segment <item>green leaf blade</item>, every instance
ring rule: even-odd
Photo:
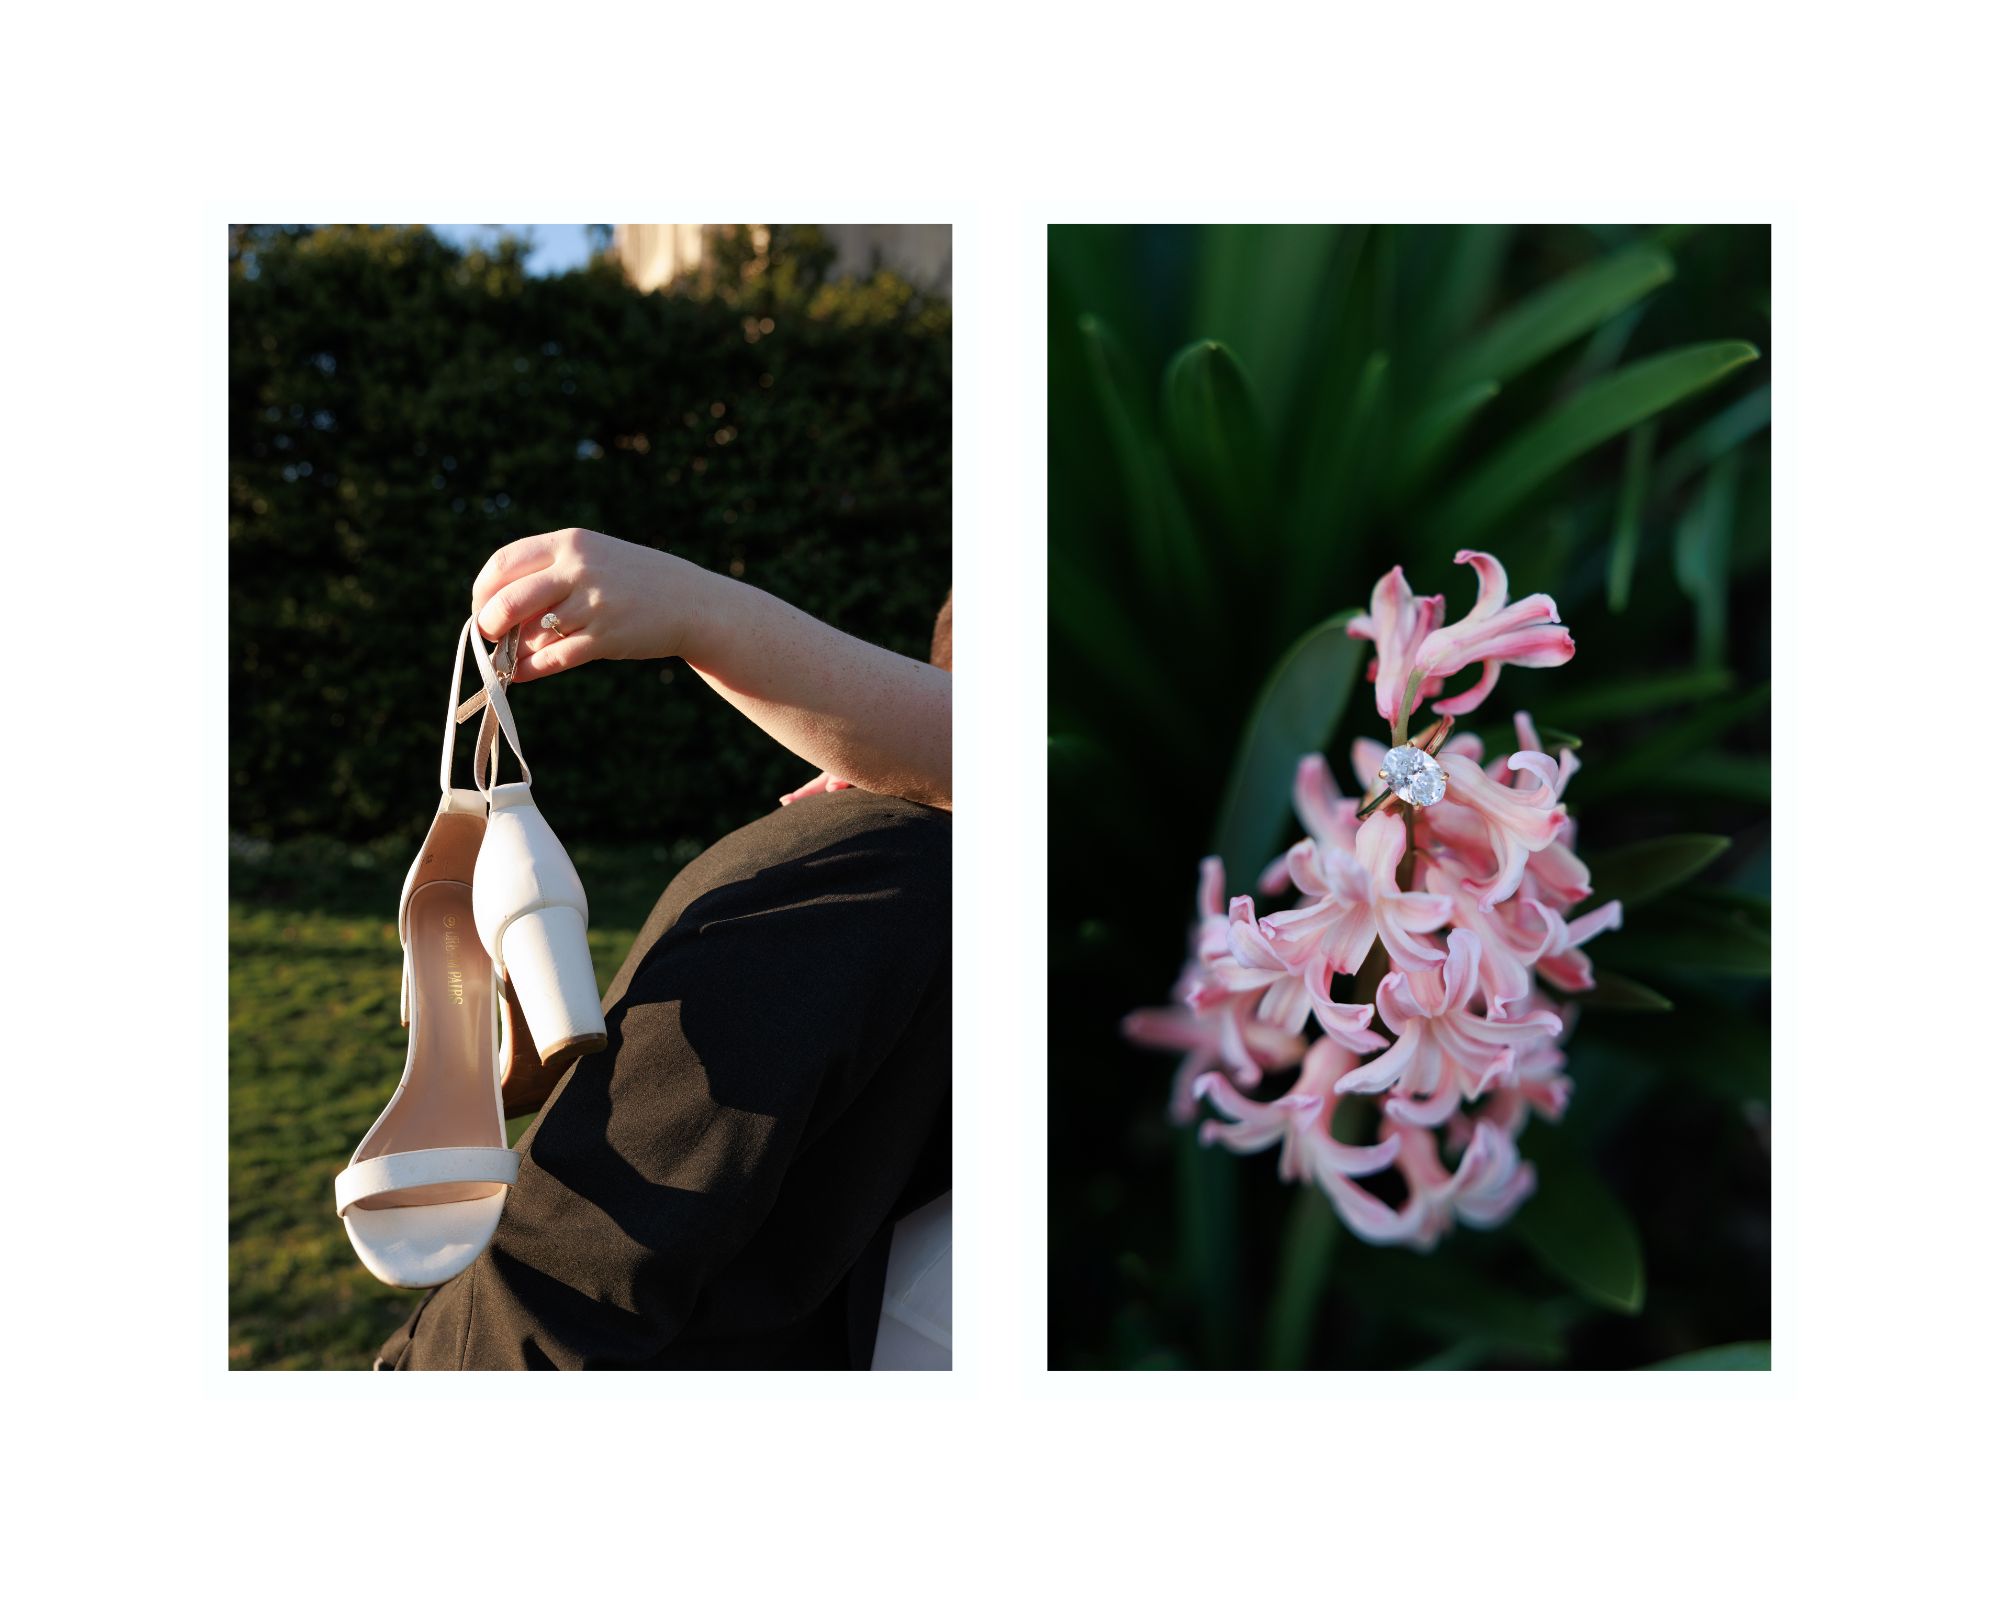
[[[1637,1315],[1646,1300],[1643,1252],[1637,1228],[1619,1200],[1566,1141],[1550,1135],[1536,1146],[1537,1190],[1511,1224],[1546,1267],[1597,1304],[1626,1315]]]
[[[1304,632],[1271,671],[1245,724],[1215,835],[1232,892],[1244,892],[1271,857],[1289,807],[1293,779],[1300,757],[1325,748],[1344,712],[1370,644],[1346,637],[1346,622],[1360,613],[1348,610]]]
[[[1584,1006],[1600,1010],[1664,1014],[1675,1010],[1673,1002],[1649,987],[1622,975],[1597,968],[1594,973],[1594,987],[1575,996]]]
[[[1692,834],[1664,836],[1611,850],[1593,857],[1590,862],[1594,902],[1620,900],[1627,910],[1642,906],[1696,876],[1729,849],[1730,839],[1721,835]]]
[[[1681,590],[1694,603],[1696,614],[1696,665],[1712,669],[1723,665],[1727,639],[1727,610],[1731,546],[1734,520],[1738,457],[1730,453],[1710,471],[1675,529],[1674,568]]]
[[[1100,412],[1108,428],[1136,544],[1139,572],[1156,597],[1199,595],[1206,588],[1189,521],[1168,472],[1138,375],[1110,329],[1098,318],[1087,314],[1078,323]]]
[[[1444,367],[1437,386],[1443,392],[1483,378],[1506,381],[1562,347],[1586,335],[1673,278],[1672,259],[1657,249],[1640,246],[1581,269],[1519,302]]]
[[[1226,346],[1215,340],[1200,340],[1183,348],[1169,363],[1163,381],[1163,434],[1174,466],[1216,532],[1249,531],[1268,519],[1273,463],[1270,441],[1254,391],[1241,365]]]
[[[1486,531],[1563,468],[1598,445],[1716,383],[1761,356],[1755,347],[1742,341],[1719,341],[1675,350],[1631,364],[1591,384],[1501,447],[1440,510],[1434,528],[1443,541],[1467,542]]]
[[[1427,406],[1413,418],[1405,432],[1403,457],[1397,477],[1398,492],[1406,495],[1431,474],[1479,412],[1501,392],[1501,385],[1493,379],[1483,379],[1451,392]]]
[[[1625,474],[1621,484],[1607,565],[1607,600],[1609,611],[1618,616],[1628,607],[1643,525],[1643,513],[1657,426],[1651,420],[1635,429],[1629,437]]]
[[[1334,1254],[1341,1242],[1341,1232],[1330,1202],[1315,1184],[1305,1184],[1297,1192],[1280,1250],[1277,1288],[1267,1321],[1262,1365],[1268,1370],[1299,1370],[1310,1352],[1319,1311]]]
[[[1655,1363],[1643,1370],[1666,1371],[1771,1371],[1771,1348],[1768,1340],[1720,1346],[1688,1353]]]

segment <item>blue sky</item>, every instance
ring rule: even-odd
[[[457,224],[453,225],[433,225],[433,231],[453,244],[468,247],[476,244],[489,245],[504,233],[518,235],[528,240],[531,246],[525,266],[531,275],[545,275],[564,272],[584,265],[592,250],[586,224]]]

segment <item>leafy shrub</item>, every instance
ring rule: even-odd
[[[608,260],[558,277],[528,277],[519,245],[462,254],[421,228],[248,229],[233,242],[230,265],[231,830],[252,841],[321,833],[351,841],[408,842],[427,815],[452,647],[476,573],[492,549],[525,534],[572,525],[594,527],[744,577],[843,628],[895,650],[923,657],[949,578],[949,308],[887,274],[859,284],[823,282],[826,254],[807,232],[779,239],[769,263],[735,261],[711,294],[638,294]],[[711,694],[681,663],[604,663],[521,689],[516,705],[543,804],[568,839],[668,843],[713,837],[748,820],[808,773]]]

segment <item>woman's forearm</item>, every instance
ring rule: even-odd
[[[941,669],[863,642],[748,584],[706,573],[701,604],[681,655],[715,690],[774,739],[804,760],[866,789],[946,809],[951,807],[951,677]]]
[[[596,660],[680,657],[762,730],[801,758],[856,786],[950,809],[951,677],[937,666],[899,656],[849,636],[759,589],[707,571],[675,555],[586,529],[568,528],[515,541],[493,553],[474,583],[472,601],[483,637],[496,641],[512,628],[523,629],[514,681],[522,684]]]

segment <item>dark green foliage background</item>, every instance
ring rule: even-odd
[[[1694,1365],[1761,1365],[1770,1331],[1769,1074],[1770,273],[1766,228],[1056,228],[1050,232],[1051,947],[1050,1356],[1055,1366],[1640,1366],[1706,1352]],[[1198,860],[1226,832],[1258,841],[1226,862],[1236,891],[1296,832],[1274,782],[1223,815],[1242,740],[1320,699],[1329,724],[1298,745],[1279,732],[1282,775],[1318,738],[1350,794],[1349,740],[1385,732],[1365,684],[1264,700],[1266,680],[1308,628],[1359,606],[1392,564],[1461,616],[1475,583],[1450,557],[1466,543],[1501,556],[1517,594],[1550,591],[1578,645],[1559,671],[1510,670],[1467,726],[1508,752],[1515,708],[1582,738],[1583,769],[1566,796],[1602,885],[1630,901],[1626,927],[1589,948],[1643,1011],[1590,1007],[1570,1048],[1575,1097],[1563,1125],[1523,1135],[1543,1189],[1506,1231],[1457,1233],[1426,1258],[1339,1237],[1323,1197],[1278,1183],[1273,1158],[1200,1150],[1164,1113],[1173,1058],[1124,1044],[1119,1017],[1165,1000],[1184,956]],[[1622,847],[1688,834],[1727,842],[1690,877]],[[1593,444],[1530,457],[1550,422]],[[1439,426],[1455,398],[1469,407],[1457,432]]]
[[[665,549],[758,584],[848,631],[921,658],[950,575],[949,308],[885,274],[869,282],[823,283],[826,256],[809,229],[779,235],[771,268],[742,278],[728,262],[713,294],[638,294],[608,260],[558,277],[528,277],[519,244],[464,255],[423,229],[252,230],[237,237],[230,266],[231,823],[236,834],[273,841],[310,833],[357,841],[412,840],[427,811],[454,641],[478,570],[495,547],[527,534],[578,524]],[[523,689],[516,706],[543,807],[569,837],[607,842],[710,838],[739,825],[809,774],[675,664],[605,663]]]

